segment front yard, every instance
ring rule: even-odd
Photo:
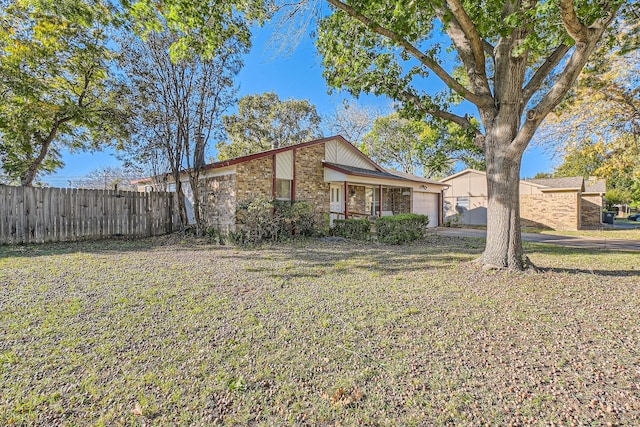
[[[527,244],[529,256],[544,272],[483,274],[471,261],[482,251],[482,240],[432,236],[422,243],[401,247],[356,243],[299,242],[255,249],[241,249],[164,239],[0,248],[0,425],[428,425],[589,424],[640,425],[640,268],[638,253],[601,252]]]

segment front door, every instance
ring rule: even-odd
[[[344,219],[344,184],[330,184],[330,224],[332,227],[334,219]]]

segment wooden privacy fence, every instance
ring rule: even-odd
[[[177,223],[174,217],[173,193],[159,192],[146,193],[127,191],[62,188],[37,188],[0,185],[0,244],[36,243],[96,239],[120,236],[125,237],[141,237],[161,235],[172,232]]]

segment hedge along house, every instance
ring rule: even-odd
[[[522,226],[560,230],[575,230],[587,227],[599,227],[602,223],[603,196],[606,191],[606,181],[591,179],[586,182],[583,177],[569,177],[566,178],[520,180],[520,213]],[[468,169],[440,181],[450,185],[444,192],[444,215],[446,220],[456,220],[463,224],[472,225],[487,225],[487,191],[485,172]]]
[[[430,227],[438,226],[442,220],[442,192],[446,185],[433,180],[385,169],[372,160],[341,136],[335,136],[205,165],[200,177],[203,216],[209,225],[223,231],[235,230],[236,222],[235,214],[237,206],[259,197],[266,197],[284,201],[305,201],[313,205],[317,211],[327,215],[331,223],[334,219],[363,218],[409,213],[428,214]],[[137,182],[148,192],[151,188],[151,179]],[[185,175],[184,182],[188,185],[188,179]]]

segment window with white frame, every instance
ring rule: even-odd
[[[469,210],[470,202],[469,197],[464,196],[466,197],[457,197],[456,200],[456,210],[460,212],[461,212]]]

